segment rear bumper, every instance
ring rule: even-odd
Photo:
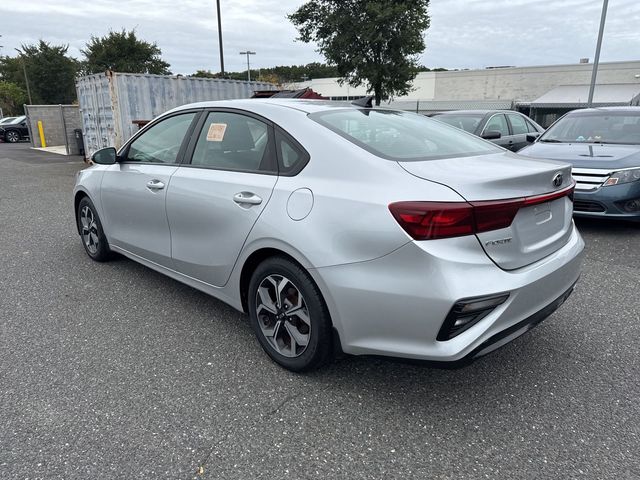
[[[410,243],[390,254],[373,261],[315,269],[311,272],[324,294],[344,351],[348,354],[393,356],[441,363],[464,364],[497,348],[523,333],[552,313],[570,293],[579,276],[584,243],[574,226],[567,244],[557,251],[536,263],[513,271],[505,271],[497,267],[485,254],[475,237],[471,237]],[[445,318],[459,299],[497,294],[509,292],[509,298],[476,324],[450,340],[440,341],[436,338]]]
[[[640,182],[633,182],[626,184],[603,187],[591,192],[576,191],[574,197],[574,216],[580,217],[603,218],[605,217],[625,220],[640,221],[640,209],[637,211],[629,211],[625,209],[625,203],[636,200],[640,201]]]
[[[551,303],[529,317],[502,331],[495,334],[472,351],[460,360],[452,362],[433,362],[438,366],[446,368],[456,368],[466,366],[475,360],[484,356],[496,350],[528,332],[547,318],[561,306],[569,297],[574,290],[575,284]]]

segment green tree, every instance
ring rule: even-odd
[[[84,72],[88,74],[99,73],[108,70],[126,73],[142,73],[166,75],[171,73],[169,69],[170,65],[161,58],[161,50],[156,43],[150,43],[137,38],[135,30],[127,31],[123,30],[119,32],[110,31],[106,36],[100,38],[92,36],[85,49],[80,51],[85,57]]]
[[[406,95],[411,89],[411,83],[418,71],[417,56],[425,50],[423,32],[429,27],[428,0],[309,0],[288,17],[299,31],[299,39],[305,42],[315,42],[318,46],[318,51],[324,55],[330,65],[335,65],[339,75],[346,82],[355,87],[366,84],[375,97],[376,105],[382,100],[397,95]]]
[[[13,83],[4,81],[0,81],[0,108],[5,116],[15,116],[23,114],[23,106],[27,101],[27,94],[21,87]]]
[[[71,103],[76,99],[75,79],[79,66],[78,61],[67,55],[68,46],[62,45],[52,45],[40,39],[39,44],[21,45],[19,57],[0,57],[0,79],[17,85],[26,91],[24,70],[26,70],[33,103],[38,104],[66,104]]]
[[[306,65],[280,66],[265,68],[259,70],[251,69],[251,78],[276,84],[295,82],[316,78],[327,78],[340,76],[336,67],[315,62]],[[198,70],[191,76],[203,78],[223,78],[220,72],[215,73],[208,70]],[[238,80],[245,80],[247,76],[246,70],[238,72],[225,72],[224,78]]]

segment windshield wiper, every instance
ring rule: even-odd
[[[542,142],[547,143],[563,143],[562,141],[555,139],[541,139],[538,141]]]

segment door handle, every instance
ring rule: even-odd
[[[154,179],[154,180],[149,181],[146,185],[148,189],[153,190],[159,190],[164,188],[165,184],[163,182]]]
[[[258,205],[262,203],[262,198],[255,194],[251,192],[241,192],[234,195],[233,200],[236,203],[240,205],[246,204],[253,205]]]

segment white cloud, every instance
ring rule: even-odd
[[[577,62],[580,57],[593,57],[602,0],[576,0],[554,1],[525,0],[432,0],[430,6],[431,26],[426,35],[427,49],[420,59],[430,67],[470,68],[498,65],[532,65]],[[56,44],[69,44],[71,54],[80,58],[80,50],[91,35],[102,36],[110,30],[135,28],[144,40],[157,42],[174,72],[187,74],[199,69],[219,70],[217,27],[214,1],[136,0],[126,1],[104,0],[69,0],[62,2],[51,0],[3,0],[0,5],[0,44],[4,45],[2,54],[14,54],[13,49],[24,43],[33,43],[41,38]],[[295,41],[297,31],[285,17],[304,2],[298,0],[221,0],[226,69],[232,71],[244,70],[245,61],[239,51],[250,49],[258,53],[251,60],[254,67],[299,64],[322,60],[312,46]],[[601,61],[636,59],[640,57],[640,32],[637,28],[640,17],[640,3],[636,0],[617,0],[610,2]]]

